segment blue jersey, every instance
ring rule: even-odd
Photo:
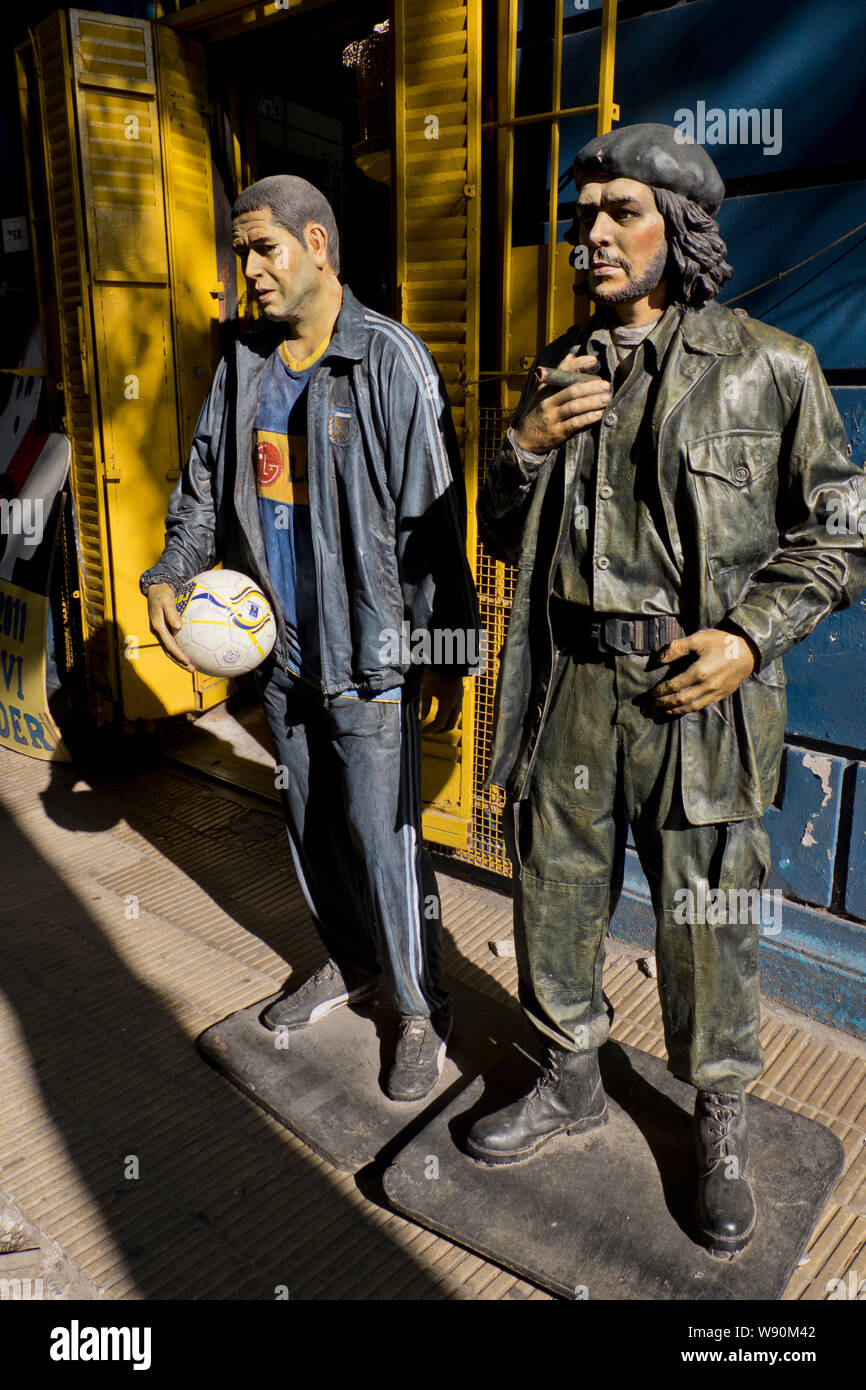
[[[253,439],[257,500],[269,573],[283,611],[288,652],[288,665],[294,674],[320,687],[319,618],[307,472],[307,410],[309,381],[315,365],[324,352],[330,337],[306,361],[298,362],[289,355],[283,342],[268,360],[261,377]],[[377,699],[400,700],[399,688],[379,693]],[[348,691],[344,695],[356,698],[360,692]]]
[[[323,348],[306,363],[295,364],[282,346],[271,355],[261,377],[253,442],[259,511],[269,572],[285,618],[289,662],[295,673],[317,685],[321,682],[318,630],[318,610],[307,476],[307,401],[309,381],[314,365]]]

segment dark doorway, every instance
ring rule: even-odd
[[[374,26],[388,18],[388,0],[356,0],[350,5],[336,3],[274,23],[256,27],[253,32],[207,45],[209,90],[226,112],[231,110],[244,153],[258,179],[278,172],[303,176],[323,191],[333,206],[341,233],[342,277],[361,301],[389,315],[393,308],[391,188],[364,175],[353,161],[353,147],[360,139],[358,91],[355,69],[344,66],[343,53],[348,45],[373,33]]]

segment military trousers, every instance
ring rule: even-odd
[[[511,805],[505,826],[515,870],[515,937],[522,1006],[535,1028],[571,1051],[598,1047],[608,1035],[613,1013],[601,989],[606,931],[621,892],[628,824],[649,886],[656,919],[656,951],[659,990],[670,1070],[702,1090],[738,1092],[761,1072],[758,954],[761,888],[769,868],[769,841],[760,819],[705,825],[691,825],[683,814],[680,786],[680,719],[655,711],[649,693],[669,670],[649,656],[600,654],[595,658],[560,652],[554,664],[550,705],[539,736],[526,798]]]

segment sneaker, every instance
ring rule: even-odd
[[[403,1015],[395,1056],[385,1087],[386,1094],[394,1101],[412,1102],[422,1099],[436,1086],[443,1069],[447,1043],[453,1021],[450,1006],[444,1005],[431,1016]]]
[[[278,1028],[295,1029],[319,1022],[335,1010],[349,1003],[357,1003],[372,999],[378,991],[379,979],[371,979],[350,990],[335,964],[329,960],[296,989],[266,1008],[260,1016],[260,1022],[272,1032]]]

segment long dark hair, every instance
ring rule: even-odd
[[[723,284],[733,276],[734,270],[726,261],[727,247],[720,234],[717,222],[694,201],[666,189],[653,187],[656,206],[665,219],[669,253],[665,274],[670,300],[690,308],[699,308],[716,296]]]

